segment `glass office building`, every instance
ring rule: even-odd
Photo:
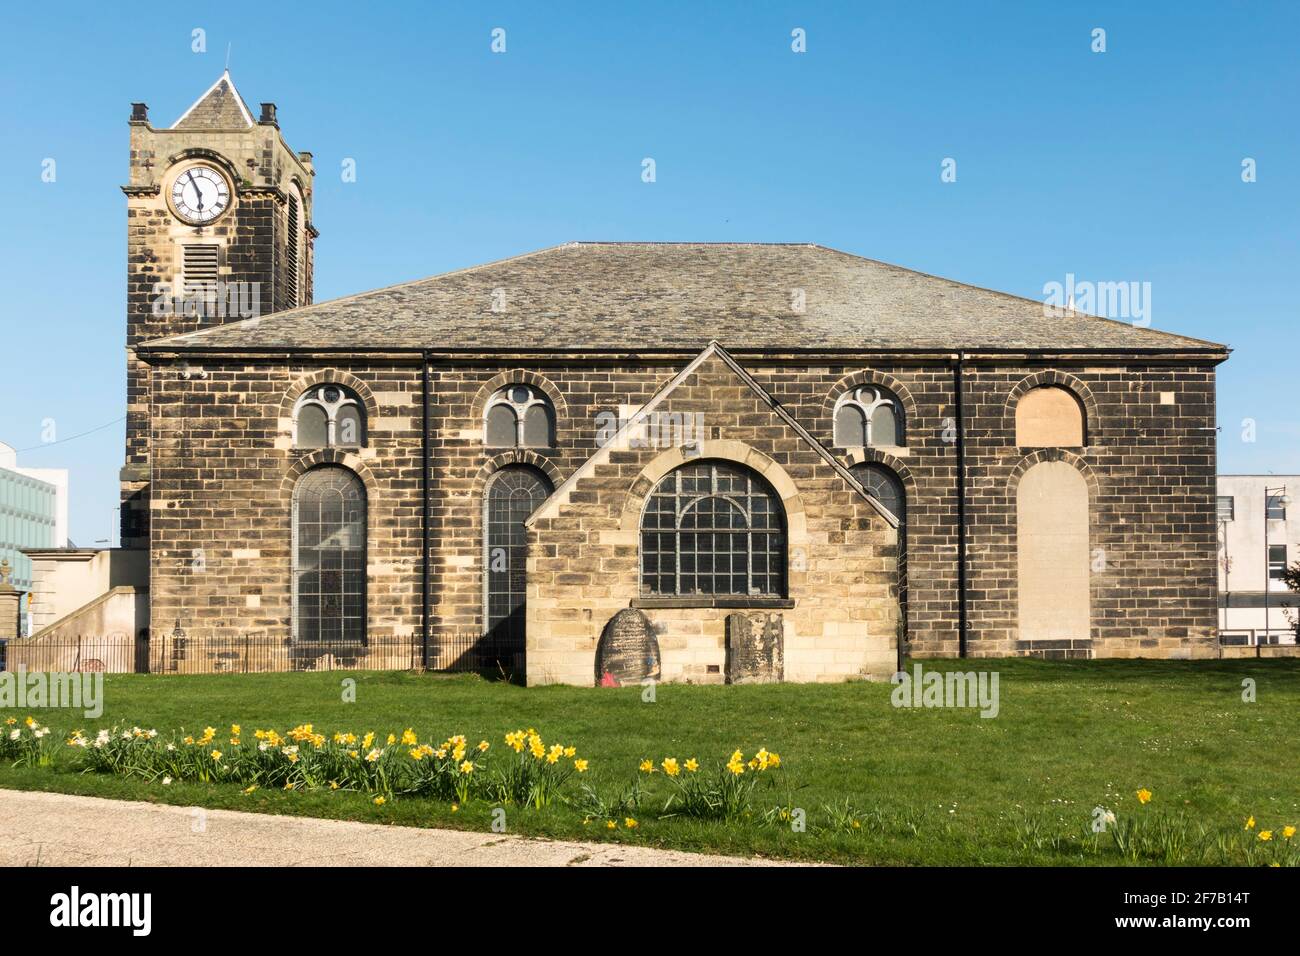
[[[19,549],[30,548],[51,548],[63,544],[58,538],[60,487],[56,484],[0,464],[0,560],[8,559],[11,570],[11,583],[20,590],[30,592],[32,585],[32,561]],[[25,598],[22,611],[21,633],[28,633],[27,616],[27,602]]]

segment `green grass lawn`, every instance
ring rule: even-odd
[[[752,816],[729,823],[657,816],[669,791],[661,775],[649,777],[636,831],[610,830],[575,807],[558,804],[539,810],[507,809],[508,831],[554,837],[625,841],[695,850],[880,864],[1111,864],[1123,862],[1107,834],[1101,852],[1087,852],[1084,834],[1098,804],[1117,811],[1123,820],[1184,820],[1193,836],[1203,827],[1242,847],[1254,837],[1242,824],[1252,814],[1264,829],[1300,823],[1300,784],[1296,772],[1296,725],[1300,717],[1300,660],[1199,662],[976,660],[923,662],[926,669],[995,670],[1000,674],[1000,714],[983,720],[976,710],[894,708],[889,684],[702,686],[660,685],[654,703],[644,703],[641,689],[524,688],[480,679],[393,672],[186,676],[109,675],[104,717],[90,721],[73,712],[47,710],[33,715],[61,737],[52,767],[0,767],[0,786],[172,803],[407,825],[489,829],[493,806],[473,800],[458,811],[433,800],[398,797],[379,807],[361,793],[256,791],[245,796],[236,784],[171,784],[74,771],[72,749],[61,745],[67,731],[120,725],[199,733],[204,726],[287,729],[311,721],[318,731],[399,732],[410,726],[426,741],[458,733],[491,741],[493,758],[504,758],[503,733],[534,726],[545,739],[575,744],[592,765],[583,779],[607,790],[634,780],[641,759],[673,756],[718,765],[737,747],[749,755],[762,745],[781,754],[783,767],[765,776],[779,785],[756,791]],[[763,821],[764,812],[785,802],[806,811],[806,832]],[[342,702],[343,679],[356,679],[356,703]],[[1256,681],[1257,702],[1242,702],[1242,681]],[[825,808],[847,802],[851,811],[842,821]],[[1155,795],[1145,807],[1134,796],[1140,787]],[[1184,851],[1181,862],[1216,862]]]

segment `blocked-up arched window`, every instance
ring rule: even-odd
[[[366,632],[366,495],[364,485],[355,473],[340,466],[328,465],[309,470],[298,479],[293,492],[292,525],[293,634],[298,641],[315,643],[344,642],[355,643],[364,641]]]
[[[784,597],[786,585],[786,530],[784,509],[774,490],[754,471],[727,461],[706,460],[681,466],[662,479],[648,498],[641,520],[641,566],[642,592],[648,595],[673,596],[707,595]]]
[[[1090,612],[1089,491],[1085,477],[1066,461],[1044,461],[1031,466],[1021,478],[1016,495],[1019,615],[1019,640],[1087,640],[1090,636]]]
[[[1073,393],[1059,386],[1040,386],[1028,390],[1017,400],[1015,416],[1016,445],[1020,447],[1082,447],[1085,442],[1085,424],[1083,407]]]
[[[834,444],[838,447],[896,447],[905,445],[902,408],[900,404],[890,392],[876,385],[861,385],[846,392],[837,399],[834,418]]]
[[[358,396],[348,388],[335,384],[319,384],[307,389],[297,401],[294,411],[294,448],[311,449],[331,447],[358,448],[365,445],[365,424],[364,407]]]
[[[488,402],[485,413],[485,446],[493,448],[553,448],[555,443],[555,414],[549,398],[539,389],[529,385],[515,384],[498,390]]]

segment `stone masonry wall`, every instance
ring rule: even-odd
[[[1214,369],[1133,364],[1124,368],[1024,361],[966,368],[970,655],[1035,653],[1047,656],[1202,656],[1214,653]],[[151,406],[154,449],[152,592],[154,633],[171,631],[177,618],[192,635],[253,631],[287,635],[290,624],[290,497],[293,477],[315,460],[289,449],[288,403],[329,363],[247,363],[190,357],[191,377],[182,377],[180,360],[158,360]],[[596,450],[597,413],[638,408],[687,361],[519,362],[479,356],[432,365],[432,642],[462,642],[483,630],[483,489],[492,471],[516,461],[534,464],[558,486]],[[833,399],[846,384],[874,380],[895,390],[905,408],[907,447],[887,454],[868,449],[832,449],[844,461],[881,460],[898,470],[907,491],[908,615],[911,652],[921,657],[957,655],[955,452],[949,427],[954,409],[952,368],[927,360],[788,365],[741,358],[740,363],[811,433],[831,448]],[[419,634],[421,369],[412,364],[349,361],[334,378],[369,395],[369,443],[343,461],[364,476],[370,499],[370,633],[377,637]],[[1089,647],[1022,647],[1017,638],[1015,483],[1030,463],[1062,456],[1084,472],[1092,491],[1091,548],[1102,557],[1092,585],[1092,640]],[[1066,451],[1015,448],[1012,394],[1027,381],[1057,380],[1083,394],[1089,412],[1087,446]],[[518,452],[483,448],[482,408],[495,388],[514,382],[531,382],[551,396],[557,415],[556,448]],[[616,586],[599,582],[568,594],[568,614],[598,635]],[[701,408],[712,437],[730,439],[725,429],[759,427],[706,404]],[[697,611],[647,610],[668,629],[713,618]],[[688,650],[713,654],[725,615],[719,613]],[[192,570],[196,548],[206,556],[205,573]],[[791,635],[786,675],[798,674]],[[623,607],[630,599],[625,582],[617,585]]]

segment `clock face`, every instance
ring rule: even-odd
[[[177,177],[172,186],[171,197],[173,206],[180,217],[193,224],[205,224],[214,220],[228,208],[230,200],[230,188],[225,177],[211,167],[200,165],[188,168]]]

